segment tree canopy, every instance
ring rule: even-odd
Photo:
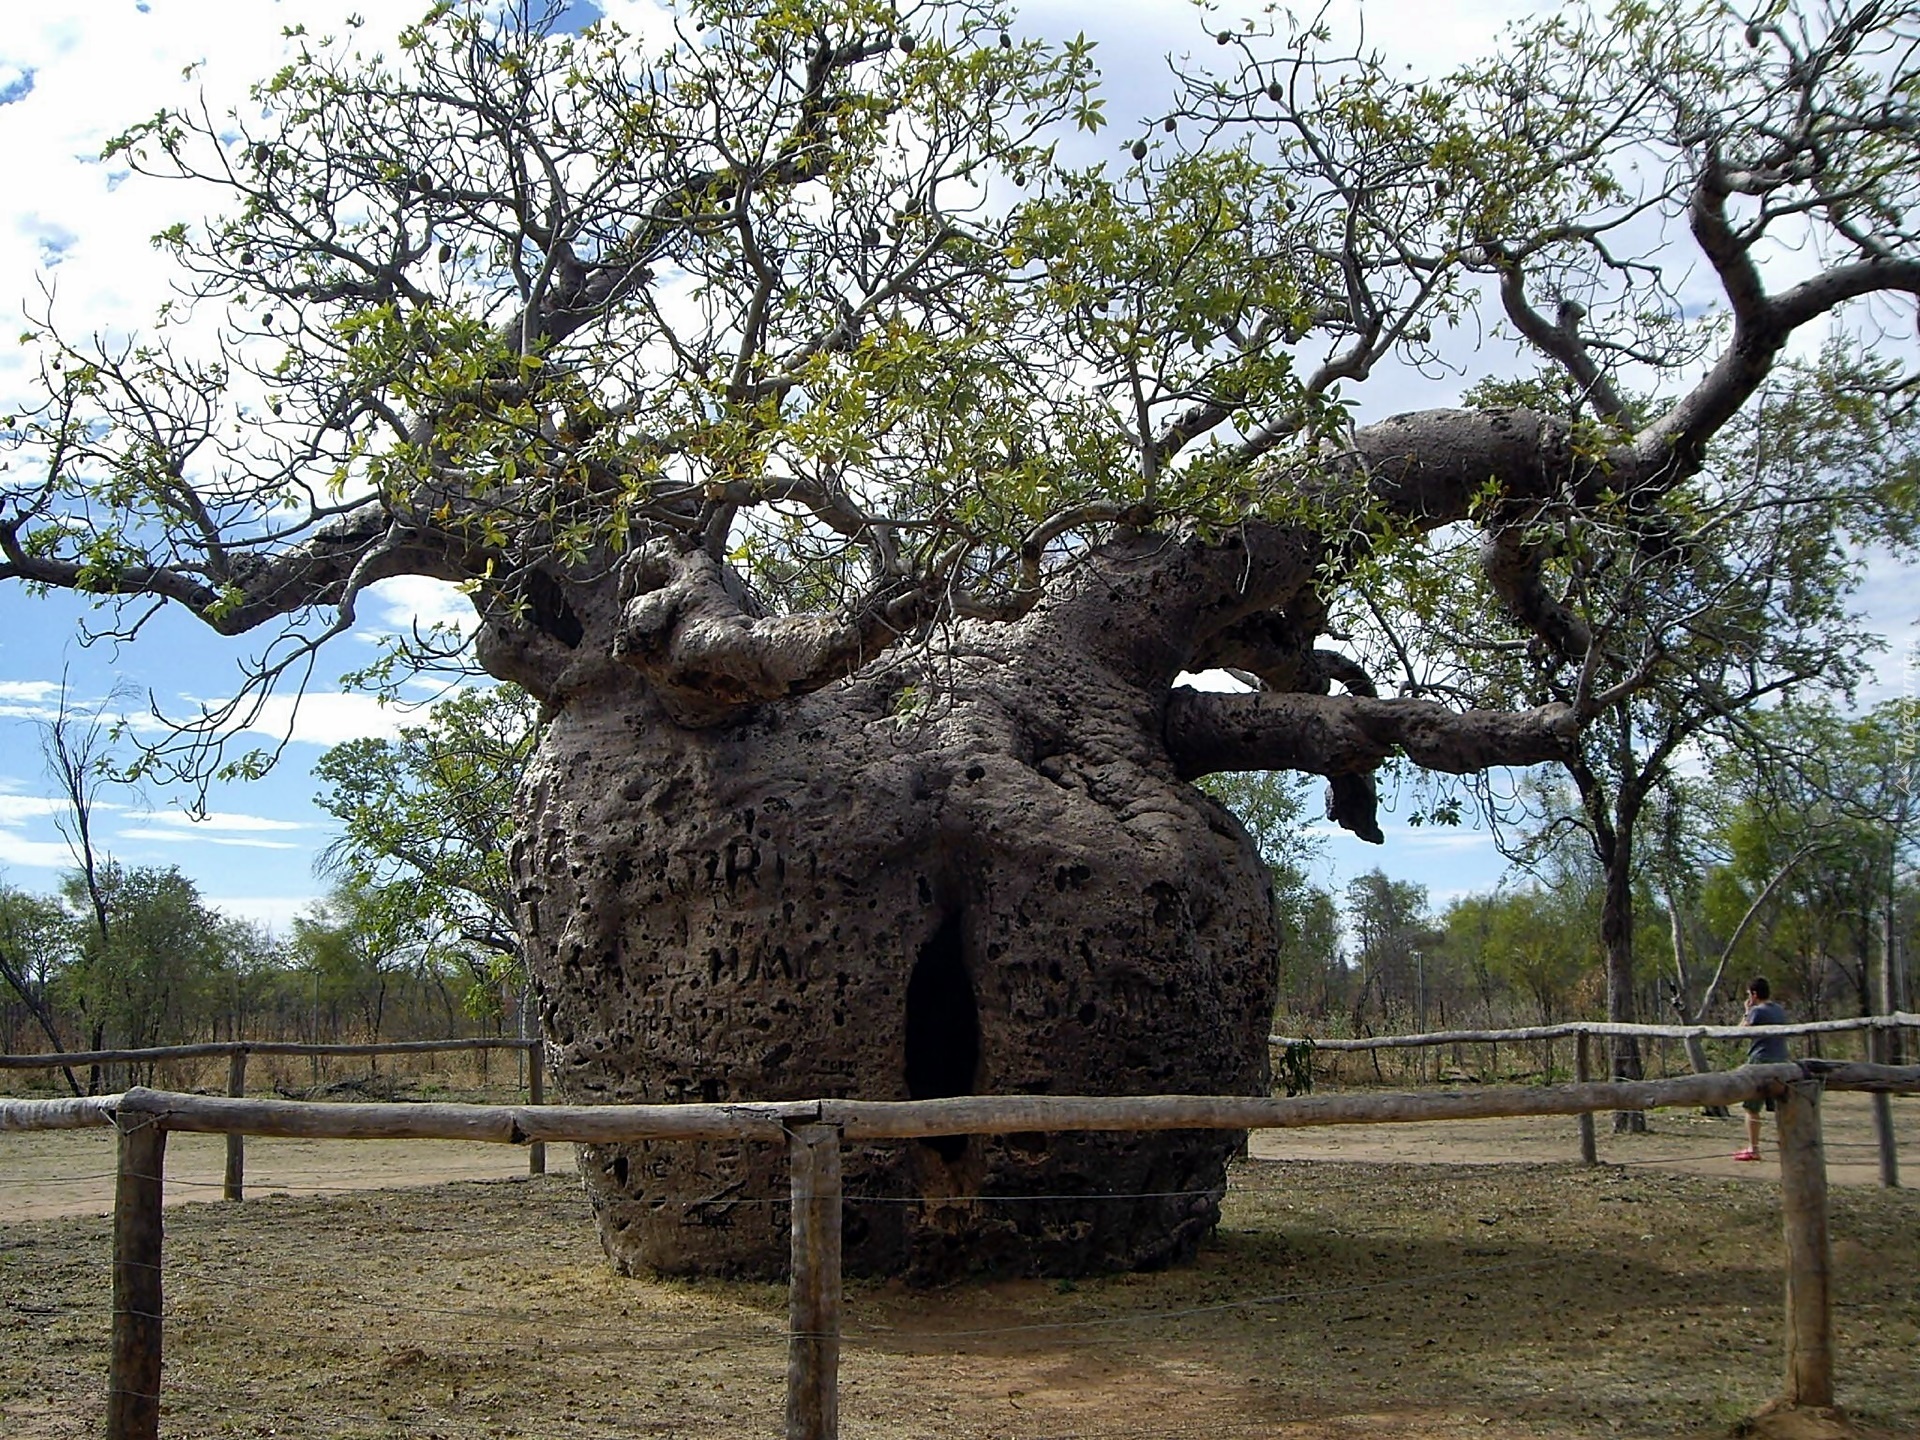
[[[285,623],[259,678],[300,669],[379,578],[418,573],[468,585],[483,619],[480,662],[551,700],[620,669],[691,726],[819,687],[963,623],[1023,623],[1086,592],[1091,561],[1126,553],[1136,585],[1178,592],[1153,635],[1128,635],[1144,678],[1224,665],[1258,680],[1253,696],[1173,696],[1165,736],[1182,773],[1290,767],[1333,777],[1335,818],[1376,838],[1370,771],[1392,753],[1451,772],[1567,757],[1580,724],[1651,679],[1647,626],[1608,627],[1582,611],[1603,558],[1659,569],[1672,607],[1711,608],[1728,511],[1756,493],[1752,446],[1717,441],[1772,392],[1839,419],[1847,455],[1801,455],[1770,513],[1839,487],[1862,502],[1819,533],[1896,534],[1913,507],[1906,368],[1845,340],[1783,371],[1798,336],[1907,328],[1919,280],[1913,7],[1877,0],[1812,7],[1666,3],[1567,11],[1520,26],[1492,58],[1431,80],[1338,44],[1324,27],[1217,22],[1217,64],[1188,63],[1174,102],[1110,164],[1063,165],[1060,137],[1108,128],[1090,41],[1028,39],[997,5],[830,0],[695,0],[658,36],[559,32],[559,6],[438,4],[387,44],[360,27],[310,39],[234,113],[165,112],[130,128],[109,152],[136,171],[205,186],[212,218],[156,237],[177,259],[181,291],[143,334],[40,335],[45,403],[16,419],[0,510],[0,577],[107,597],[130,634],[155,598],[185,605],[223,633]],[[1356,389],[1393,364],[1442,376],[1461,339],[1494,329],[1530,347],[1560,379],[1569,407],[1510,400],[1354,424]],[[1461,634],[1461,610],[1485,603],[1479,631],[1554,683],[1516,686]]]
[[[1607,726],[1762,694],[1842,635],[1861,543],[1910,541],[1920,5],[1887,0],[1736,6],[1692,0],[1566,8],[1513,29],[1488,58],[1433,78],[1274,10],[1209,26],[1156,114],[1109,119],[1088,38],[1033,38],[988,0],[685,0],[647,35],[513,0],[436,6],[389,41],[362,24],[311,37],[237,109],[163,112],[113,142],[114,164],[205,190],[210,218],[163,233],[180,291],[149,330],[84,339],[42,327],[43,400],[15,419],[0,511],[0,578],[101,596],[131,636],[157,602],[183,604],[222,633],[267,633],[256,686],[301,673],[382,578],[423,575],[464,586],[479,615],[476,662],[534,695],[544,724],[518,791],[506,872],[560,1092],[582,1102],[1034,1093],[1262,1093],[1281,942],[1272,875],[1245,826],[1190,782],[1227,771],[1323,775],[1337,823],[1379,840],[1374,773],[1389,760],[1446,773],[1594,758]],[[1233,1137],[1175,1132],[1024,1143],[976,1136],[847,1156],[850,1267],[940,1280],[974,1265],[1046,1274],[1178,1260],[1214,1224]],[[777,1157],[753,1147],[595,1147],[581,1164],[607,1251],[622,1267],[777,1274],[789,1251],[769,1208],[693,1199],[775,1194]],[[1367,419],[1356,400],[1391,374],[1440,406]],[[1433,938],[1379,949],[1384,970],[1425,996]],[[1513,380],[1509,341],[1547,368],[1539,384],[1459,393],[1465,378]],[[889,1202],[953,1195],[1021,1195],[1010,1209]],[[1216,667],[1243,677],[1240,694],[1180,683]],[[426,637],[407,659],[435,664],[458,637]]]

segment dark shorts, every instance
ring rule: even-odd
[[[1770,1113],[1775,1112],[1775,1101],[1769,1097],[1764,1099],[1747,1099],[1742,1102],[1743,1107],[1749,1114],[1758,1115],[1764,1111]]]

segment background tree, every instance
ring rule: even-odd
[[[1054,142],[1104,124],[1086,41],[1030,42],[985,4],[690,0],[670,41],[554,34],[554,12],[438,6],[385,51],[358,35],[310,41],[235,114],[163,113],[111,147],[117,165],[211,187],[225,209],[165,235],[185,293],[148,336],[81,344],[42,334],[44,404],[20,418],[0,516],[0,576],[124,603],[127,631],[159,596],[230,634],[286,624],[256,681],[305,665],[378,579],[417,573],[469,586],[484,667],[534,693],[549,718],[524,782],[512,874],[562,1090],[580,1100],[1264,1088],[1276,944],[1265,865],[1194,778],[1265,768],[1326,776],[1336,821],[1378,841],[1373,771],[1391,755],[1449,774],[1583,758],[1582,729],[1662,677],[1561,600],[1569,565],[1606,549],[1713,594],[1713,552],[1686,543],[1759,478],[1714,456],[1798,338],[1872,296],[1905,310],[1919,287],[1911,6],[1877,2],[1764,13],[1661,4],[1565,13],[1518,29],[1495,57],[1432,83],[1310,31],[1230,30],[1121,167],[1063,169]],[[1177,1195],[1219,1192],[1230,1136],[1059,1140],[1045,1157],[995,1139],[851,1156],[849,1190],[879,1196],[1062,1191],[1069,1177],[1096,1172],[1137,1206],[1035,1200],[1012,1221],[903,1206],[855,1207],[847,1254],[856,1269],[1159,1263],[1189,1252],[1216,1214]],[[593,1150],[583,1166],[609,1251],[621,1265],[777,1270],[786,1244],[767,1214],[693,1226],[684,1196],[773,1193],[777,1162],[760,1152]],[[1492,293],[1506,325],[1589,398],[1581,418],[1528,406],[1427,410],[1357,426],[1344,393],[1396,358],[1432,365]],[[1422,656],[1451,661],[1459,635],[1401,597],[1452,592],[1466,571],[1565,696],[1424,685]],[[1258,677],[1252,694],[1198,693],[1176,677],[1220,665]],[[1659,399],[1639,413],[1612,403],[1630,366]]]
[[[1351,977],[1341,952],[1341,914],[1333,894],[1308,882],[1289,890],[1275,892],[1280,912],[1281,949],[1279,982],[1282,1006],[1301,1018],[1325,1021],[1341,1007],[1352,1003],[1349,991]]]
[[[1428,967],[1439,938],[1428,915],[1426,887],[1390,878],[1377,867],[1349,882],[1346,895],[1357,987],[1352,1005],[1354,1030],[1361,1031],[1370,994],[1386,1026],[1410,1023],[1416,1031],[1425,1031],[1427,1021]]]
[[[513,830],[513,793],[538,737],[534,703],[519,686],[467,689],[429,709],[425,724],[403,727],[396,739],[360,739],[335,747],[322,756],[313,773],[327,786],[316,802],[345,825],[322,859],[323,870],[388,911],[407,910],[411,929],[438,937],[434,942],[470,976],[465,1005],[475,1015],[500,1016],[507,997],[520,998],[528,982],[516,924],[507,853]]]
[[[295,965],[310,974],[316,1005],[324,1003],[335,1018],[343,1005],[357,1014],[365,1041],[380,1043],[390,1000],[403,976],[423,981],[440,996],[443,1024],[452,1030],[455,1007],[447,991],[445,970],[449,959],[431,915],[424,914],[404,885],[382,885],[349,878],[336,883],[327,896],[294,919],[290,943]]]
[[[1603,671],[1616,682],[1590,700],[1595,719],[1562,766],[1574,785],[1579,808],[1543,814],[1515,852],[1523,861],[1568,841],[1589,846],[1605,880],[1599,915],[1609,1020],[1633,1022],[1641,974],[1635,963],[1636,893],[1650,882],[1658,845],[1639,833],[1648,820],[1678,804],[1675,766],[1740,739],[1743,714],[1794,691],[1849,689],[1878,642],[1848,608],[1864,545],[1910,541],[1914,469],[1907,447],[1909,418],[1895,371],[1830,345],[1816,364],[1784,363],[1722,436],[1716,456],[1668,499],[1676,503],[1651,522],[1624,507],[1573,537],[1542,524],[1527,542],[1549,557],[1540,571],[1561,624],[1581,641],[1578,655],[1495,630],[1454,648],[1447,666],[1428,665],[1426,681],[1482,702],[1507,695],[1570,703]],[[1580,388],[1564,379],[1480,387],[1477,404],[1562,404],[1573,423],[1623,424],[1647,407],[1621,399],[1608,385]],[[1440,609],[1454,633],[1473,635],[1472,618],[1495,599],[1484,581],[1445,598]],[[1643,1075],[1637,1039],[1625,1035],[1611,1041],[1615,1078]],[[1615,1125],[1637,1128],[1645,1117],[1626,1112]]]
[[[73,871],[62,886],[62,896],[75,926],[75,957],[59,981],[65,1002],[86,1016],[94,1049],[135,1049],[194,1040],[202,1017],[219,1010],[223,920],[202,901],[196,885],[174,867],[126,867],[108,859],[91,874]]]
[[[72,708],[64,679],[55,718],[42,728],[42,756],[48,775],[54,780],[65,808],[56,823],[77,868],[62,889],[69,906],[79,896],[89,932],[80,943],[83,957],[91,957],[84,968],[103,984],[82,983],[72,988],[75,1002],[85,1021],[87,1050],[106,1050],[112,1018],[105,1010],[115,985],[103,981],[115,962],[112,909],[101,873],[112,861],[97,850],[93,836],[94,812],[102,789],[113,786],[112,741],[105,703],[86,716]],[[90,1067],[89,1093],[98,1093],[101,1082],[100,1066]]]
[[[1537,884],[1511,891],[1465,897],[1450,904],[1441,921],[1446,945],[1474,967],[1491,1023],[1495,1023],[1492,995],[1514,995],[1524,998],[1529,1008],[1528,1022],[1549,1025],[1569,1018],[1601,967],[1597,930],[1598,897],[1593,886],[1565,885],[1558,888]]]
[[[1232,811],[1246,828],[1267,867],[1272,887],[1279,951],[1279,991],[1282,1006],[1323,1019],[1332,1003],[1343,969],[1339,950],[1340,918],[1334,898],[1311,880],[1309,868],[1321,849],[1304,821],[1307,804],[1302,784],[1296,778],[1270,772],[1238,772],[1205,777],[1202,788]]]
[[[1723,926],[1736,910],[1753,902],[1776,874],[1782,899],[1762,931],[1767,963],[1791,978],[1792,992],[1816,1016],[1835,1000],[1860,1014],[1899,1007],[1905,1000],[1900,960],[1901,902],[1915,840],[1914,702],[1897,699],[1851,720],[1822,705],[1788,705],[1753,720],[1751,746],[1727,756],[1714,775],[1726,799],[1716,835],[1727,859],[1710,880],[1706,901]]]
[[[68,916],[53,898],[33,895],[10,886],[0,886],[0,979],[39,1028],[51,1053],[69,1049],[59,1027],[53,992],[53,980],[70,963],[72,938]],[[62,1067],[62,1076],[75,1096],[85,1092],[70,1068]]]
[[[252,1039],[268,1026],[276,1006],[276,993],[289,974],[288,945],[264,926],[245,919],[217,914],[208,943],[213,957],[214,983],[208,999],[212,1010],[204,1019],[208,1030],[227,1039]]]

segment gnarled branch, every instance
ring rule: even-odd
[[[732,573],[701,550],[680,554],[670,541],[656,541],[634,556],[622,576],[621,611],[612,646],[613,657],[645,676],[676,721],[690,725],[713,725],[742,707],[814,690],[856,670],[916,619],[923,599],[916,590],[872,597],[851,616],[808,613],[768,617],[756,616]]]

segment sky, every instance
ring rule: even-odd
[[[189,103],[203,93],[217,112],[279,66],[288,25],[324,34],[357,8],[339,0],[261,0],[217,7],[200,0],[51,0],[12,14],[0,32],[0,147],[11,172],[0,198],[0,409],[31,384],[27,352],[7,340],[51,302],[68,332],[137,327],[166,294],[166,265],[148,239],[171,222],[199,218],[207,196],[131,177],[98,159],[110,136],[165,106]],[[94,820],[102,848],[126,865],[177,864],[218,907],[280,929],[326,888],[313,863],[335,834],[333,820],[313,804],[312,764],[327,747],[361,735],[389,735],[413,716],[341,688],[337,678],[372,659],[379,636],[418,621],[469,615],[458,594],[427,581],[387,581],[362,606],[361,624],[326,653],[296,714],[284,698],[261,717],[255,742],[289,741],[279,765],[264,779],[193,794],[169,788],[103,791]],[[71,596],[31,597],[18,586],[0,586],[0,883],[46,892],[72,864],[42,756],[42,729],[66,697],[70,716],[121,718],[139,733],[156,734],[154,712],[182,718],[232,692],[241,659],[264,640],[224,640],[177,612],[156,614],[133,645],[85,644],[88,607]],[[1115,134],[1130,139],[1132,118],[1157,110],[1172,92],[1165,56],[1205,44],[1194,8],[1178,0],[1050,0],[1021,7],[1024,30],[1057,37],[1081,30],[1097,42]],[[1411,828],[1388,815],[1386,847],[1370,847],[1330,831],[1316,877],[1333,888],[1373,865],[1426,886],[1435,902],[1497,883],[1504,867],[1485,833]],[[1343,24],[1362,17],[1369,37],[1391,50],[1400,37],[1418,34],[1418,63],[1439,71],[1480,52],[1501,23],[1529,9],[1514,0],[1367,3],[1333,0],[1330,13]],[[1892,647],[1866,701],[1910,690],[1915,593],[1910,573],[1878,566],[1861,598]],[[1362,394],[1377,413],[1450,403],[1455,394],[1412,377],[1385,377]],[[602,0],[601,7],[637,30],[647,22],[641,0]],[[411,7],[361,5],[372,14],[411,19]]]

